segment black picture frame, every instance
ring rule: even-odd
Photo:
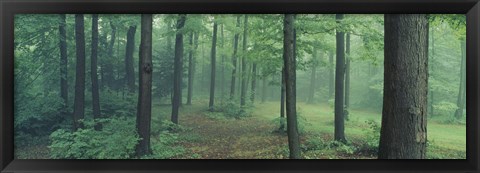
[[[480,172],[480,156],[478,107],[479,91],[478,82],[480,46],[480,3],[476,0],[99,0],[0,0],[0,39],[0,114],[0,169],[2,173],[19,172],[164,172],[308,172],[464,172]],[[466,14],[467,20],[467,64],[466,71],[467,83],[466,87],[467,93],[467,159],[463,160],[28,160],[14,159],[13,106],[13,94],[14,86],[13,82],[14,42],[14,14],[35,13],[41,14],[54,13],[89,13],[110,14],[117,13],[128,14],[151,13],[296,13],[431,13],[457,13]]]

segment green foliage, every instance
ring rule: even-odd
[[[381,128],[380,124],[373,120],[367,120],[365,122],[369,128],[364,130],[365,132],[366,130],[366,136],[365,140],[361,146],[360,145],[360,150],[362,150],[364,152],[372,153],[376,155],[378,153],[380,138],[380,132]]]
[[[102,114],[106,115],[127,116],[133,117],[136,116],[136,111],[137,105],[136,103],[138,98],[136,94],[129,94],[123,95],[122,93],[118,93],[112,90],[108,89],[101,91],[100,94],[100,102]]]
[[[124,118],[104,119],[100,121],[103,125],[102,130],[97,131],[93,128],[96,123],[90,120],[83,121],[85,128],[72,132],[64,129],[60,129],[54,132],[50,136],[51,143],[48,147],[50,150],[51,158],[58,159],[127,159],[132,158],[135,152],[135,147],[140,139],[135,128],[135,119],[122,117]]]
[[[245,118],[251,116],[252,108],[249,106],[243,106],[245,107],[240,106],[240,104],[233,101],[227,101],[223,103],[216,107],[214,107],[214,111],[212,112],[220,112],[221,114],[222,115],[229,118],[233,118],[238,119]],[[213,115],[220,115],[218,114],[210,114]]]
[[[443,101],[433,105],[434,109],[435,109],[435,113],[436,115],[445,116],[454,117],[453,115],[457,108],[458,108],[456,104],[449,102],[448,102]]]
[[[185,148],[179,145],[177,145],[178,143],[178,134],[173,133],[166,131],[162,131],[164,132],[160,133],[159,137],[153,140],[152,143],[152,154],[153,155],[144,157],[145,158],[164,159],[168,159],[172,158],[176,156],[180,156],[186,152]]]
[[[160,120],[156,120],[154,119],[152,123],[152,127],[151,130],[152,136],[155,136],[160,135],[163,133],[171,132],[173,133],[186,131],[191,129],[189,129],[187,128],[178,124],[176,124],[169,120],[162,120],[160,123]]]
[[[274,124],[277,130],[277,132],[285,133],[286,135],[287,131],[287,122],[286,118],[282,118],[278,116],[278,117],[271,120],[271,123]],[[306,132],[306,128],[305,127],[310,125],[305,117],[301,114],[300,110],[298,110],[297,113],[297,125],[299,134],[303,134]],[[280,130],[280,126],[283,122],[284,126],[284,127],[283,131],[278,131]]]

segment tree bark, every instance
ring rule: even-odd
[[[424,159],[426,154],[427,128],[427,101],[428,79],[428,20],[426,14],[385,14],[385,32],[384,91],[382,121],[379,149],[379,159]]]
[[[66,113],[68,105],[68,82],[67,78],[68,74],[68,68],[67,70],[68,64],[67,43],[66,38],[67,40],[66,33],[66,15],[64,14],[60,14],[60,19],[61,17],[59,28],[60,40],[59,44],[60,48],[60,86],[61,84],[60,91],[60,95],[63,101],[64,106],[63,106],[62,110],[65,114]]]
[[[458,120],[459,119],[463,117],[463,110],[465,106],[466,94],[466,52],[465,54],[466,49],[466,45],[465,40],[461,40],[461,63],[460,78],[460,82],[458,95],[457,102],[457,109],[455,112],[455,116]]]
[[[349,116],[350,98],[350,57],[350,33],[347,33],[346,36],[346,54],[345,73],[345,110],[344,112],[345,120],[349,121]]]
[[[256,86],[257,64],[255,63],[253,63],[252,68],[252,78],[251,89],[250,100],[252,105],[254,104],[256,93]]]
[[[335,89],[335,130],[334,137],[336,141],[346,142],[344,131],[344,91],[345,57],[345,33],[337,29],[336,34],[336,56]],[[336,22],[341,25],[343,18],[344,14],[336,14]]]
[[[300,143],[298,131],[297,117],[296,110],[296,63],[295,56],[294,43],[296,42],[294,34],[294,14],[285,14],[284,25],[284,55],[283,55],[285,71],[286,97],[287,128],[288,139],[289,147],[289,155],[290,159],[301,159],[300,150]]]
[[[135,90],[135,75],[133,61],[134,46],[135,40],[136,26],[130,26],[128,31],[127,34],[126,51],[125,66],[126,64],[125,70],[126,68],[126,74],[125,78],[126,78],[127,85],[129,92],[133,93]]]
[[[193,56],[194,51],[193,48],[194,46],[193,41],[194,37],[194,33],[192,32],[190,35],[189,41],[190,47],[189,54],[188,71],[188,84],[187,101],[186,105],[190,105],[193,103],[191,103],[193,91],[193,65],[194,61]],[[198,38],[197,36],[196,38]]]
[[[334,93],[334,63],[333,58],[334,60],[334,55],[333,51],[329,51],[329,67],[328,65],[329,73],[329,94],[328,98],[331,99],[333,97]]]
[[[233,66],[232,73],[231,85],[230,92],[230,99],[233,100],[235,95],[236,78],[237,66],[237,56],[238,46],[239,34],[237,33],[235,33],[234,38],[234,47],[232,61]],[[237,16],[237,19],[236,28],[239,28],[240,26],[240,16]]]
[[[97,76],[97,66],[98,44],[98,14],[92,14],[92,34],[91,55],[91,76],[92,98],[92,110],[93,116],[95,120],[101,118],[100,108],[99,97],[98,74]],[[101,124],[96,124],[95,126],[95,130],[99,130],[102,128]]]
[[[285,129],[285,91],[286,93],[285,84],[285,67],[283,67],[281,73],[281,88],[280,109],[280,127],[279,129],[282,133]]]
[[[216,50],[217,34],[217,30],[218,26],[216,20],[213,25],[212,48],[211,46],[211,70],[210,87],[209,111],[213,111],[214,107],[215,91],[215,86],[216,76],[215,78],[216,72]]]
[[[74,109],[73,118],[74,122],[73,123],[74,130],[84,127],[78,121],[84,118],[85,96],[85,46],[84,23],[84,14],[75,14],[75,28],[76,50],[76,69],[75,90]]]
[[[136,156],[140,157],[146,155],[148,155],[152,153],[150,146],[150,137],[151,115],[151,105],[152,77],[152,21],[152,14],[142,14],[141,19],[141,41],[139,51],[140,49],[139,55],[140,59],[139,64],[139,87],[138,104],[136,122],[136,127],[139,134],[140,140],[136,147]]]
[[[178,114],[181,101],[181,86],[183,75],[183,68],[182,70],[183,64],[183,34],[179,32],[184,26],[186,18],[186,14],[180,14],[178,19],[177,22],[177,31],[175,39],[175,52],[174,67],[174,71],[173,98],[171,120],[173,123],[178,124]]]
[[[248,15],[245,14],[244,19],[243,41],[243,50],[242,63],[241,88],[241,92],[240,103],[242,107],[245,106],[246,100],[245,96],[246,98],[247,86],[246,88],[247,74],[246,61],[247,55],[246,57],[247,49],[247,42],[248,24]]]

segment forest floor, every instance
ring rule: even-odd
[[[174,158],[234,159],[275,159],[288,158],[288,150],[287,135],[278,131],[279,102],[268,102],[256,104],[252,111],[251,116],[239,119],[225,117],[210,113],[205,109],[208,102],[199,100],[195,105],[183,105],[181,112],[179,124],[190,129],[177,134],[185,139],[178,143],[186,149],[185,153]],[[350,144],[342,145],[333,141],[334,122],[333,109],[326,104],[308,104],[300,102],[296,104],[298,113],[304,120],[300,120],[302,152],[304,158],[327,159],[376,159],[376,152],[369,146],[375,133],[367,122],[372,121],[380,125],[381,114],[366,110],[351,110],[350,115],[350,120],[345,122],[347,140]],[[428,145],[427,158],[438,159],[461,159],[466,157],[466,128],[464,124],[444,124],[433,118],[428,125]],[[158,107],[153,112],[163,112],[155,115],[167,115],[156,118],[168,118],[170,106]]]
[[[226,117],[220,114],[210,113],[206,108],[208,104],[208,100],[194,100],[194,105],[182,105],[179,117],[179,124],[187,130],[174,132],[177,137],[172,147],[181,148],[181,152],[174,153],[172,158],[181,159],[199,158],[204,159],[277,159],[288,158],[288,149],[287,134],[278,131],[279,123],[278,119],[280,106],[278,102],[257,103],[251,110],[251,115],[247,117],[238,119]],[[350,120],[345,122],[345,134],[349,143],[345,145],[333,141],[334,123],[334,112],[332,107],[327,104],[308,104],[301,102],[297,102],[297,112],[300,117],[299,121],[301,132],[301,148],[303,157],[307,159],[376,159],[375,147],[378,143],[379,127],[382,115],[376,111],[352,109],[349,114]],[[442,123],[440,118],[430,118],[428,124],[428,138],[427,159],[466,159],[466,124],[454,124]],[[19,157],[45,159],[49,158],[48,137],[44,140],[38,141],[36,145],[32,145],[27,148],[20,148],[15,152]],[[152,113],[152,123],[170,119],[171,105],[154,103]],[[152,136],[152,146],[155,145],[155,141],[162,140],[159,136]],[[376,132],[372,126],[372,122],[378,125]],[[151,126],[154,128],[159,126]]]

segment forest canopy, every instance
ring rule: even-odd
[[[464,15],[454,14],[137,14],[16,14],[14,29],[14,103],[15,157],[21,159],[375,159],[466,159],[466,47],[466,20]]]

